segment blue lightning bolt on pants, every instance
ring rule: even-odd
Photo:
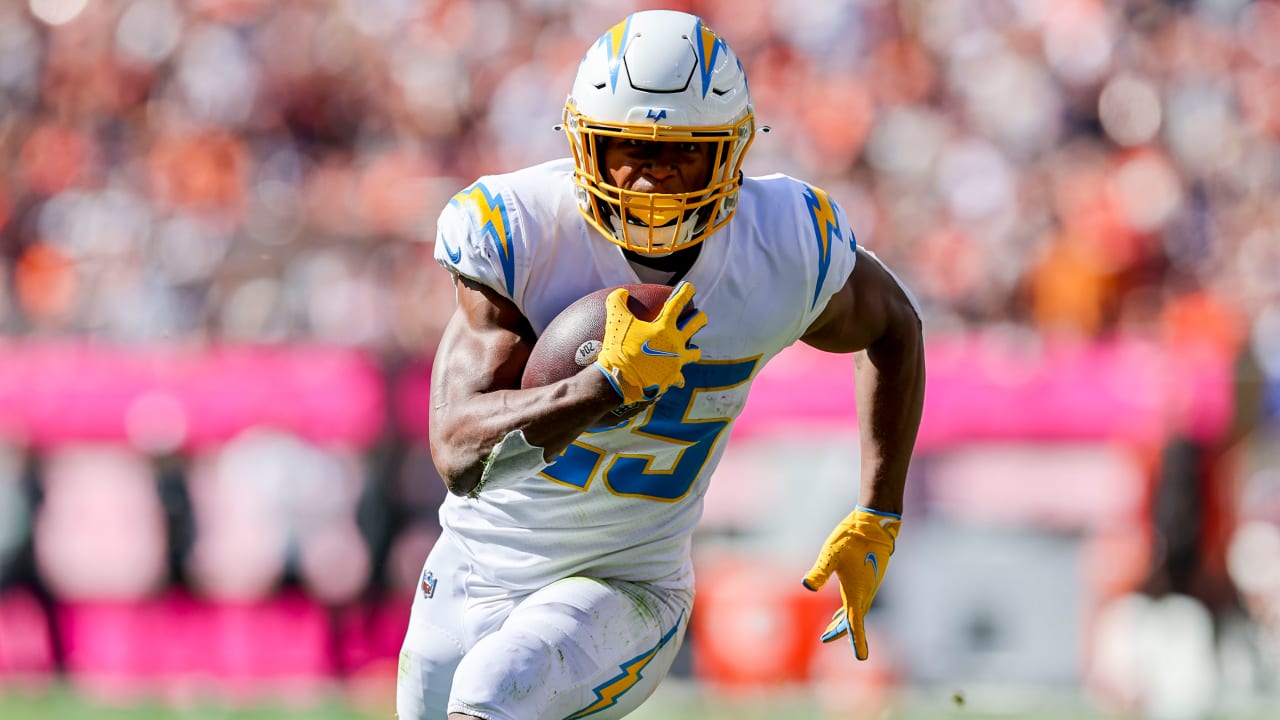
[[[435,582],[416,589],[410,621],[400,657],[397,690],[397,712],[400,720],[443,720],[448,712],[460,712],[491,720],[513,720],[587,718],[602,720],[624,717],[648,698],[666,675],[685,635],[692,598],[691,591],[674,591],[639,583],[582,577],[565,578],[527,595],[513,596],[478,580],[446,536],[439,540],[423,568]]]

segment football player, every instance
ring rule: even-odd
[[[698,17],[668,10],[630,14],[587,49],[565,105],[563,123],[573,157],[481,179],[455,195],[439,217],[434,256],[454,277],[458,302],[434,360],[429,444],[450,493],[440,512],[443,534],[425,562],[400,657],[396,708],[401,719],[621,718],[644,701],[665,676],[684,637],[694,597],[690,545],[709,480],[758,371],[776,354],[798,340],[825,351],[853,354],[862,455],[858,504],[828,537],[803,583],[815,591],[834,576],[844,599],[822,641],[847,636],[858,659],[868,657],[862,621],[884,576],[900,525],[904,482],[921,415],[924,378],[921,321],[912,296],[876,257],[859,247],[843,210],[823,189],[785,175],[744,178],[740,168],[757,129],[743,67],[728,45]],[[599,289],[640,282],[676,286],[660,316],[646,323],[628,312],[623,290],[608,296],[605,338],[593,367],[548,386],[520,390],[522,369],[538,334],[569,303]],[[645,412],[611,427],[589,430],[611,408],[647,401]],[[691,301],[698,311],[680,318]]]

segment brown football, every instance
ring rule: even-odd
[[[597,356],[603,339],[606,316],[605,298],[616,288],[610,287],[589,294],[573,302],[551,321],[537,340],[523,372],[521,388],[545,386],[571,376],[592,365]],[[640,320],[653,321],[674,288],[657,284],[628,284],[620,286],[629,291],[628,307]],[[633,416],[645,408],[648,402],[625,406],[621,406],[605,414],[591,429],[613,426]],[[693,312],[691,303],[682,316]]]

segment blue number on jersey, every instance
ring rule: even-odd
[[[672,443],[683,447],[672,469],[659,471],[650,470],[655,457],[635,454],[619,455],[602,473],[608,490],[618,495],[665,501],[676,501],[687,495],[711,455],[718,437],[729,425],[730,419],[687,419],[693,402],[699,392],[727,389],[745,383],[752,377],[759,358],[721,363],[714,362],[690,364],[684,367],[685,387],[670,389],[655,403],[646,421],[630,430],[655,440]],[[578,488],[585,488],[606,456],[607,452],[576,441],[542,474],[554,480]]]

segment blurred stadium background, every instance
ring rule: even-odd
[[[825,186],[848,210],[862,243],[882,255],[918,293],[928,317],[930,385],[900,551],[871,619],[871,662],[815,641],[836,596],[797,591],[815,547],[853,501],[857,452],[849,361],[793,348],[764,372],[714,483],[697,549],[700,603],[674,676],[639,715],[647,718],[1274,717],[1280,710],[1280,1],[1235,0],[712,0],[661,4],[703,14],[745,60],[764,134],[747,160],[749,173],[787,172]],[[471,179],[565,154],[554,126],[582,49],[627,12],[656,3],[552,0],[4,0],[0,5],[0,718],[386,718],[392,716],[396,650],[443,490],[425,449],[426,371],[453,297],[447,276],[429,260],[435,213]]]

